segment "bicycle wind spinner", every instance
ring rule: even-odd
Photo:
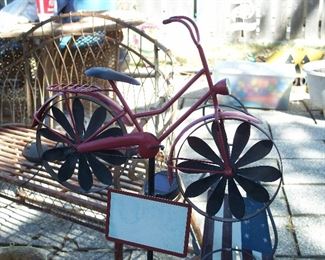
[[[59,182],[65,182],[71,178],[77,169],[78,184],[85,191],[89,191],[93,185],[93,174],[102,183],[106,185],[111,185],[113,177],[109,167],[103,163],[110,165],[121,165],[126,162],[127,157],[120,150],[101,150],[91,153],[78,153],[73,144],[80,142],[92,136],[107,119],[107,110],[102,106],[97,107],[92,114],[87,127],[84,123],[85,119],[85,109],[82,101],[82,97],[75,97],[72,103],[72,117],[74,121],[72,126],[64,112],[52,105],[50,111],[58,125],[62,130],[66,131],[66,135],[63,136],[56,132],[50,131],[49,128],[43,127],[38,130],[38,135],[42,136],[52,141],[67,144],[62,146],[57,145],[50,149],[46,150],[43,154],[43,160],[45,165],[49,172],[53,172],[53,168],[49,165],[50,162],[63,161],[57,172],[57,178]],[[124,135],[121,127],[115,126],[107,129],[96,136],[95,140],[110,137],[116,137]]]
[[[108,80],[110,87],[105,89],[98,86],[76,85],[53,85],[47,89],[55,94],[35,113],[34,124],[37,128],[37,149],[43,160],[43,165],[53,178],[69,189],[79,192],[92,192],[111,186],[113,181],[112,168],[123,165],[129,158],[154,158],[161,148],[162,141],[178,128],[182,129],[170,149],[167,161],[168,172],[170,179],[176,177],[181,193],[189,204],[197,211],[205,216],[216,220],[232,222],[251,218],[267,208],[273,200],[279,190],[282,177],[282,167],[280,154],[273,141],[261,126],[260,120],[239,110],[229,111],[223,110],[218,101],[218,95],[229,95],[226,79],[213,83],[205,55],[201,45],[199,31],[195,23],[187,17],[176,16],[165,20],[164,24],[175,22],[181,23],[186,27],[202,61],[202,68],[169,100],[159,108],[142,112],[133,112],[117,86],[119,81],[131,84],[136,88],[139,83],[132,77],[108,68],[94,67],[85,71],[86,76]],[[158,136],[143,130],[141,120],[162,114],[174,104],[201,77],[205,77],[208,88],[187,110]],[[211,99],[213,112],[198,118],[184,127],[184,121],[195,111]],[[229,205],[229,215],[221,214],[222,205]],[[253,202],[257,205],[253,210],[247,210],[246,201]],[[110,98],[102,92],[113,92],[117,101]]]
[[[237,128],[233,138],[232,145],[226,142],[227,135],[222,125],[218,126],[215,120],[211,126],[211,132],[214,143],[214,147],[212,147],[199,137],[193,136],[189,136],[186,140],[190,148],[195,153],[202,156],[205,160],[185,159],[177,165],[177,169],[183,173],[192,174],[204,174],[209,176],[204,176],[188,185],[184,193],[185,198],[191,198],[199,196],[210,188],[212,193],[208,196],[206,208],[207,215],[211,217],[217,214],[223,204],[225,192],[228,196],[230,210],[233,216],[238,219],[242,219],[245,215],[245,204],[243,194],[238,187],[240,187],[246,194],[248,198],[258,202],[269,204],[271,200],[269,193],[262,183],[273,182],[280,179],[282,175],[280,170],[274,166],[266,165],[265,159],[271,151],[274,145],[270,139],[264,139],[256,142],[241,156],[250,139],[251,125],[247,122],[242,122]],[[226,156],[223,160],[222,157],[213,151],[217,149],[220,154],[224,152]],[[223,144],[218,139],[218,130],[223,137]],[[249,165],[255,165],[250,167]]]

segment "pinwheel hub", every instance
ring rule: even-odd
[[[70,148],[66,149],[66,151],[64,151],[64,154],[66,157],[73,154],[77,154],[77,152],[76,148],[72,147],[68,147]]]
[[[223,174],[224,174],[225,177],[234,177],[234,172],[232,168],[228,168],[230,169],[225,169]]]

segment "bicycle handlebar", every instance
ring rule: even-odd
[[[168,24],[174,22],[178,22],[183,24],[188,29],[192,39],[195,44],[198,45],[200,41],[200,36],[198,28],[194,21],[188,17],[184,16],[173,16],[165,20],[163,20],[163,24]]]

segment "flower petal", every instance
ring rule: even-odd
[[[71,125],[63,112],[59,109],[53,106],[51,109],[53,115],[56,120],[63,128],[71,138],[75,138],[75,134]]]
[[[200,161],[192,160],[187,160],[180,163],[175,167],[179,168],[177,169],[185,173],[204,173],[216,171],[221,171],[221,169],[219,166],[211,164],[208,164]]]
[[[90,172],[89,166],[87,162],[86,157],[84,154],[81,154],[79,159],[79,163],[78,180],[79,184],[82,189],[86,191],[89,191],[93,184],[93,180],[91,170]]]
[[[194,151],[206,158],[210,160],[218,165],[223,165],[223,163],[219,156],[215,153],[207,143],[201,139],[197,137],[192,136],[187,139],[190,146]]]
[[[245,205],[244,200],[238,189],[236,184],[234,180],[233,179],[229,179],[228,182],[229,202],[230,211],[231,211],[234,216],[238,219],[241,219],[245,214]]]
[[[270,200],[268,192],[263,186],[258,183],[255,182],[245,178],[238,175],[235,178],[235,179],[239,184],[246,192],[248,197],[249,197],[259,202],[267,202]]]
[[[87,129],[85,133],[85,138],[87,138],[92,135],[95,131],[99,129],[99,127],[103,124],[106,119],[106,110],[105,108],[101,106],[96,109],[93,114],[88,125]]]
[[[51,129],[47,128],[42,128],[37,131],[44,137],[52,141],[59,142],[64,142],[64,140],[61,136],[61,134]]]
[[[185,197],[195,197],[203,193],[204,192],[221,178],[221,175],[218,175],[214,174],[207,177],[203,178],[202,178],[190,184],[187,188],[184,194]]]
[[[119,151],[115,150],[108,150],[104,151],[99,151],[94,153],[94,155],[102,159],[108,163],[115,165],[121,165],[125,163],[127,159],[127,158],[124,154]]]
[[[246,165],[259,160],[263,158],[268,154],[269,154],[273,147],[273,142],[270,140],[262,140],[253,145],[237,162],[236,165],[237,168],[239,168]]]
[[[42,156],[42,159],[46,161],[62,161],[66,160],[68,155],[69,155],[74,151],[69,147],[57,147],[45,151]]]
[[[216,214],[220,209],[223,203],[224,198],[224,194],[226,185],[226,179],[224,178],[220,179],[220,180],[211,194],[208,199],[207,206],[207,214],[210,216],[212,216]]]
[[[212,134],[212,135],[222,157],[227,156],[225,157],[229,157],[229,146],[226,133],[224,127],[223,121],[221,119],[219,123],[218,124],[215,120],[212,124],[211,130]]]
[[[76,154],[70,154],[69,156],[68,154],[66,161],[63,163],[58,172],[58,181],[61,182],[67,181],[67,180],[71,178],[74,172],[78,159],[78,155]]]
[[[72,108],[73,112],[73,115],[76,126],[77,132],[79,136],[82,136],[84,132],[85,127],[84,126],[84,108],[79,98],[75,98],[73,102]]]
[[[101,182],[107,185],[111,185],[112,183],[112,174],[110,170],[101,162],[94,156],[92,154],[88,154],[86,155],[90,166],[94,174],[100,182]]]
[[[244,149],[248,142],[250,135],[250,124],[246,122],[245,122],[241,124],[240,124],[236,130],[234,137],[232,150],[231,153],[231,158],[230,158],[232,163],[235,163]]]
[[[96,139],[100,139],[108,137],[115,137],[122,136],[123,134],[123,132],[121,128],[117,127],[111,127],[113,128],[109,128],[104,131],[96,137]]]
[[[240,175],[248,179],[255,181],[272,182],[278,180],[282,175],[280,171],[274,167],[270,166],[255,166],[257,167],[241,168],[236,170],[236,174]]]

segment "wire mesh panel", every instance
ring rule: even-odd
[[[21,41],[17,40],[12,40],[10,41],[1,39],[0,42],[1,49],[0,52],[0,66],[1,70],[0,83],[0,121],[3,122],[19,121],[24,119],[24,106],[26,106],[26,100],[24,97],[24,86],[26,81],[24,75],[24,63],[19,62],[15,63],[15,61],[23,59],[23,45]],[[27,47],[30,42],[26,42]]]
[[[138,79],[141,83],[140,89],[120,84],[135,109],[151,108],[160,100],[160,96],[164,96],[168,93],[170,86],[168,80],[171,74],[171,59],[166,48],[137,28],[141,21],[137,20],[131,20],[127,22],[105,15],[85,13],[75,13],[58,16],[38,24],[27,32],[13,39],[7,38],[3,40],[0,63],[1,101],[2,106],[12,107],[17,103],[23,106],[21,111],[12,108],[9,114],[1,108],[0,123],[30,123],[33,112],[48,98],[49,94],[46,90],[46,86],[57,83],[97,84],[105,88],[107,82],[88,78],[82,73],[86,69],[93,66],[109,67],[126,73]],[[14,100],[10,100],[10,92],[14,90],[25,93],[18,98],[23,98],[25,102],[17,102],[18,95],[14,95]]]

